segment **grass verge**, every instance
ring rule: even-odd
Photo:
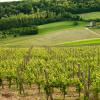
[[[100,38],[95,38],[93,39],[88,39],[80,40],[69,42],[62,43],[57,46],[76,46],[89,45],[100,45]]]

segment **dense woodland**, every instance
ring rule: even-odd
[[[16,2],[12,2],[0,3],[0,31],[1,35],[0,37],[6,37],[9,33],[13,34],[12,33],[14,34],[14,37],[16,33],[21,33],[16,35],[24,35],[28,34],[29,32],[25,31],[27,32],[24,34],[24,28],[20,28],[22,27],[32,27],[33,25],[34,30],[32,30],[30,34],[37,34],[38,32],[38,28],[36,26],[48,23],[60,21],[69,20],[76,20],[74,21],[83,20],[76,14],[81,13],[96,11],[99,11],[100,9],[100,0],[23,0],[25,1]],[[10,30],[14,30],[14,28],[19,28],[17,30],[17,32],[12,31]],[[30,29],[28,28],[25,30]],[[18,31],[18,30],[22,30],[20,31]],[[33,28],[29,28],[31,29]],[[34,31],[35,29],[35,33]]]
[[[0,18],[9,16],[18,14],[20,13],[29,14],[33,13],[46,11],[47,13],[52,12],[56,13],[56,15],[57,15],[68,12],[75,13],[81,13],[85,12],[96,11],[100,10],[100,0],[24,0],[26,1],[16,2],[4,3],[0,3]]]

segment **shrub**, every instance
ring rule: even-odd
[[[7,38],[7,36],[8,34],[4,32],[0,31],[0,39]]]
[[[78,23],[79,22],[75,21],[73,23],[74,26],[78,25]]]

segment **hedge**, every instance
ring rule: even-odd
[[[38,34],[38,27],[36,26],[32,26],[34,27],[25,27],[17,28],[13,28],[8,30],[0,31],[1,34],[2,32],[2,35],[6,35],[4,34],[8,35],[12,35],[16,36],[19,35],[19,36],[24,35],[33,35]]]

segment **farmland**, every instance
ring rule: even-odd
[[[90,13],[91,12],[87,13],[79,14],[81,18],[83,18],[85,20],[93,20],[100,19],[100,12],[92,12]]]
[[[87,39],[98,38],[100,37],[98,32],[95,32],[96,30],[95,31],[90,29],[86,29],[86,25],[88,25],[88,23],[86,22],[78,22],[78,25],[73,25],[74,22],[72,21],[63,21],[65,22],[60,22],[52,23],[44,25],[40,25],[39,28],[39,34],[34,36],[35,35],[31,36],[33,35],[29,36],[17,37],[16,38],[12,37],[6,38],[8,39],[1,40],[0,45],[2,47],[28,47],[32,45],[39,46],[55,46],[61,43],[74,41]]]
[[[1,68],[0,73],[0,83],[2,87],[1,89],[0,87],[2,97],[1,95],[1,99],[7,98],[5,97],[11,98],[14,100],[18,100],[18,98],[26,100],[33,100],[32,97],[36,100],[40,98],[42,99],[40,100],[46,100],[51,97],[51,100],[55,99],[61,99],[68,100],[79,99],[83,100],[83,98],[86,100],[96,98],[94,99],[99,100],[99,96],[100,74],[99,65],[100,67],[100,47],[98,46],[86,46],[84,47],[67,47],[69,48],[63,47],[32,47],[28,49],[29,48],[0,48],[0,64]],[[20,95],[26,95],[25,97],[21,97]]]
[[[0,2],[0,100],[100,100],[100,0],[21,0],[23,1],[11,2]]]

